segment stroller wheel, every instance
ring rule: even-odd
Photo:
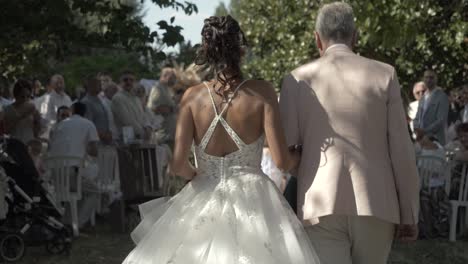
[[[1,236],[0,243],[0,255],[3,260],[7,262],[14,262],[18,261],[24,256],[25,252],[25,244],[23,239],[22,236],[16,233],[6,233]]]
[[[71,242],[65,236],[61,235],[57,235],[48,241],[47,241],[45,246],[47,251],[51,254],[53,254],[58,255],[69,251],[71,244]]]

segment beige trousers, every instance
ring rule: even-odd
[[[322,264],[386,264],[390,252],[395,231],[395,225],[377,218],[368,216],[347,216],[329,215],[331,216],[320,217],[318,224],[306,227],[307,232],[317,254]]]

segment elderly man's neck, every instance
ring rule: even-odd
[[[342,41],[344,42],[338,41],[329,41],[324,43],[324,50],[326,50],[331,47],[334,46],[340,45],[344,45],[348,47],[348,48],[352,50],[353,48],[352,42],[350,41],[346,42]]]

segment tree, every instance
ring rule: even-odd
[[[439,74],[439,83],[446,88],[456,87],[466,82],[468,70],[468,39],[467,4],[465,0],[458,0],[448,2],[440,0],[384,0],[362,1],[353,0],[348,2],[353,6],[360,34],[356,50],[361,55],[389,63],[396,67],[403,87],[408,89],[412,83],[418,80],[426,68],[434,68]],[[230,14],[239,20],[251,47],[244,70],[249,77],[271,80],[279,88],[282,77],[296,67],[318,57],[313,35],[315,19],[320,6],[327,1],[298,0],[294,1],[279,0],[266,2],[259,0],[237,0],[229,9]]]
[[[179,44],[179,51],[174,53],[167,54],[167,58],[164,63],[168,65],[173,65],[174,62],[178,64],[178,65],[182,65],[187,66],[193,63],[196,57],[199,45],[194,45],[189,41],[185,42],[183,42]]]
[[[155,73],[149,71],[148,67],[141,62],[137,53],[123,53],[116,56],[114,54],[110,54],[86,56],[79,56],[71,58],[68,62],[57,66],[56,70],[65,76],[66,78],[67,91],[72,93],[75,89],[83,84],[83,82],[88,75],[92,73],[96,73],[104,71],[109,73],[113,78],[114,80],[118,80],[119,74],[121,74],[122,70],[131,69],[140,78],[154,78]]]
[[[229,14],[229,10],[227,6],[226,6],[224,2],[220,2],[220,4],[216,7],[215,12],[215,16],[225,16]]]
[[[215,16],[224,16],[228,15],[228,14],[237,19],[239,17],[240,11],[240,0],[231,0],[229,6],[225,6],[227,5],[223,2],[220,2],[220,3],[215,10]]]
[[[157,61],[164,59],[164,54],[161,49],[165,46],[173,46],[182,41],[181,27],[173,24],[174,18],[169,21],[161,20],[158,24],[163,33],[152,32],[142,22],[141,4],[144,0],[104,0],[100,1],[84,0],[24,0],[20,1],[0,0],[0,39],[0,75],[34,74],[39,71],[44,71],[52,61],[64,62],[68,57],[85,52],[102,49],[130,52],[138,52]],[[161,8],[174,8],[189,14],[197,11],[196,6],[189,2],[182,3],[177,0],[151,0]],[[154,49],[154,43],[159,44],[159,48]]]

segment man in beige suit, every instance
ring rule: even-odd
[[[417,235],[419,185],[414,153],[407,127],[404,108],[400,94],[400,88],[395,70],[392,66],[356,55],[352,50],[356,38],[353,11],[349,4],[338,2],[323,6],[319,12],[316,23],[316,41],[322,57],[296,69],[284,79],[280,99],[281,116],[289,145],[303,145],[302,159],[298,171],[298,215],[303,221],[322,264],[341,264],[354,263],[371,264],[386,263],[395,233],[401,240],[415,240]]]

